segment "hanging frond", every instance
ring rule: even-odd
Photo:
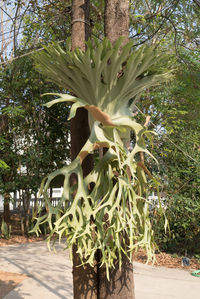
[[[47,108],[62,101],[72,103],[70,114],[70,118],[74,117],[78,107],[85,107],[92,117],[90,137],[79,153],[75,160],[69,165],[52,173],[42,181],[41,191],[48,207],[46,215],[39,217],[33,231],[39,233],[41,223],[47,222],[51,231],[48,240],[56,233],[59,238],[66,237],[66,246],[72,251],[72,246],[76,243],[82,263],[88,263],[93,267],[95,252],[100,249],[102,255],[100,265],[106,265],[107,274],[109,278],[109,268],[114,265],[114,260],[118,257],[121,266],[123,252],[131,260],[133,250],[138,247],[142,247],[146,249],[150,260],[153,255],[153,233],[150,222],[148,202],[145,196],[148,188],[148,182],[153,183],[158,187],[158,182],[153,177],[142,162],[138,160],[138,153],[143,152],[155,159],[145,146],[145,136],[151,139],[151,133],[143,126],[134,121],[128,104],[129,100],[133,98],[146,88],[159,83],[167,79],[169,74],[149,74],[148,70],[153,64],[156,58],[153,49],[144,47],[132,52],[132,45],[131,41],[121,50],[121,39],[112,47],[109,41],[106,39],[94,49],[89,42],[86,53],[77,48],[74,52],[65,51],[57,44],[45,48],[45,51],[36,54],[37,68],[50,79],[57,84],[72,92],[77,97],[66,94],[53,94],[59,97],[46,104]],[[81,165],[86,156],[93,153],[96,149],[104,147],[108,149],[105,155],[95,163],[94,167],[87,177],[83,177]],[[59,175],[64,176],[63,193],[57,207],[53,207],[48,194],[48,190],[52,181]],[[135,143],[131,152],[126,149],[126,141],[130,139],[130,131],[134,131]],[[77,175],[77,184],[72,186],[69,181],[72,175]],[[145,178],[147,173],[150,179]]]

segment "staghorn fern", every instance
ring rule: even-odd
[[[150,74],[149,68],[154,64],[156,57],[153,48],[142,47],[136,51],[132,51],[132,41],[121,49],[122,38],[118,40],[113,47],[106,38],[101,44],[92,47],[91,42],[87,44],[88,48],[86,52],[77,49],[72,52],[68,48],[65,52],[57,43],[45,48],[45,51],[34,55],[38,70],[55,83],[73,93],[77,97],[66,94],[52,94],[60,97],[46,104],[47,108],[57,103],[64,102],[72,103],[69,119],[75,116],[77,108],[83,107],[89,111],[91,133],[88,140],[72,163],[50,174],[41,184],[41,190],[49,210],[46,215],[39,217],[33,231],[39,233],[41,223],[48,222],[51,232],[48,238],[50,240],[53,234],[57,234],[59,238],[66,237],[66,246],[72,251],[73,244],[77,244],[78,252],[83,263],[88,263],[93,266],[95,251],[100,250],[102,254],[100,264],[106,266],[108,278],[110,269],[118,255],[121,266],[123,252],[131,261],[132,251],[140,246],[146,249],[150,260],[153,255],[153,233],[149,217],[148,201],[144,198],[148,187],[145,171],[150,174],[150,180],[157,186],[157,182],[151,175],[143,163],[137,160],[137,153],[143,152],[154,158],[145,146],[145,136],[151,139],[151,132],[147,131],[145,127],[135,122],[132,118],[130,103],[134,98],[146,88],[164,81],[169,77],[169,73],[163,74]],[[90,174],[84,178],[82,172],[81,164],[85,157],[101,147],[108,147],[107,151],[103,158],[98,160]],[[57,207],[53,207],[48,196],[48,189],[53,179],[62,174],[64,178],[63,193]],[[126,144],[129,139],[131,130],[135,135],[135,145],[131,151],[127,151]],[[78,177],[76,186],[70,186],[70,178],[73,173]]]

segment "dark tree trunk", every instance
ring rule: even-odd
[[[106,271],[105,267],[102,267],[98,269],[99,282],[98,289],[99,287],[99,292],[98,299],[134,299],[134,287],[133,268],[133,264],[129,262],[128,258],[124,255],[122,258],[122,262],[121,271],[119,270],[118,259],[116,259],[115,264],[115,268],[110,269],[110,280],[107,279],[106,275]]]
[[[24,223],[25,233],[27,237],[28,235],[29,228],[30,212],[30,201],[31,195],[29,191],[30,190],[25,190],[23,197],[23,202],[25,217],[24,216],[25,220]]]
[[[6,174],[4,174],[2,175],[2,179],[4,186],[5,190],[4,199],[4,206],[3,217],[5,222],[9,222],[10,220],[10,206],[9,208],[10,196],[9,191],[6,187],[6,185],[11,179],[10,175]],[[9,137],[8,120],[8,116],[4,114],[1,114],[0,117],[0,135],[6,139]],[[8,163],[7,161],[8,156],[8,152],[4,150],[0,153],[1,157],[1,159]],[[7,98],[5,105],[7,108],[9,105],[9,101]]]
[[[115,269],[110,269],[110,281],[107,280],[105,267],[98,268],[99,282],[99,294],[98,299],[134,299],[134,288],[133,267],[132,263],[130,263],[128,259],[124,254],[122,262],[122,268],[120,272],[117,258],[115,265]],[[104,16],[105,34],[113,45],[120,36],[124,36],[124,40],[123,44],[127,43],[129,39],[129,0],[105,0],[105,12]]]
[[[84,267],[77,267],[81,263],[78,255],[76,252],[77,248],[75,245],[73,248],[73,287],[74,299],[97,299],[98,287],[97,270],[97,266],[96,265],[94,268],[90,267],[87,263]]]
[[[3,217],[5,222],[8,223],[10,222],[10,209],[9,205],[10,199],[10,194],[6,193],[5,195],[4,193],[4,206]]]
[[[80,263],[79,257],[76,252],[78,247],[74,246],[73,251],[73,290],[75,299],[97,299],[97,272],[96,267],[93,268],[88,265],[84,267],[77,267]],[[90,33],[89,16],[89,12],[90,0],[72,0],[72,50],[78,47],[85,51],[85,42],[88,38]],[[77,111],[76,116],[72,119],[71,124],[71,157],[73,161],[89,137],[90,131],[88,123],[88,112],[83,108],[79,108]],[[84,176],[88,174],[92,170],[93,164],[91,156],[88,156],[84,161],[82,167]],[[72,181],[76,179],[73,177]]]
[[[85,41],[89,39],[90,33],[89,17],[90,13],[90,0],[73,0],[72,3],[72,50],[78,47],[84,51],[85,51]],[[88,114],[87,110],[83,108],[79,108],[77,111],[76,116],[72,119],[71,124],[71,159],[74,160],[81,149],[87,140],[89,136],[90,132],[88,121]],[[87,175],[91,170],[93,166],[93,162],[91,156],[88,156],[84,161],[82,166],[84,175]]]

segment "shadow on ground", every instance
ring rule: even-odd
[[[24,281],[5,297],[5,299],[30,298],[40,298],[42,293],[42,298],[62,298],[60,299],[69,298],[73,298],[72,282],[72,274],[71,263],[68,258],[66,251],[63,251],[63,245],[57,246],[57,254],[48,251],[45,241],[35,244],[26,244],[14,246],[0,247],[0,270],[4,270],[27,275],[29,278]]]

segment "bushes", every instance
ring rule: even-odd
[[[5,239],[9,239],[11,234],[11,225],[8,225],[4,220],[3,218],[2,220],[0,233],[0,237]]]
[[[192,199],[189,197],[184,197],[184,195],[174,195],[173,198],[168,199],[166,211],[166,215],[169,221],[170,233],[165,234],[163,227],[163,219],[159,215],[155,215],[153,221],[153,225],[155,233],[155,238],[158,245],[161,250],[172,252],[175,252],[183,254],[187,253],[190,254],[200,254],[200,206],[198,198]]]

